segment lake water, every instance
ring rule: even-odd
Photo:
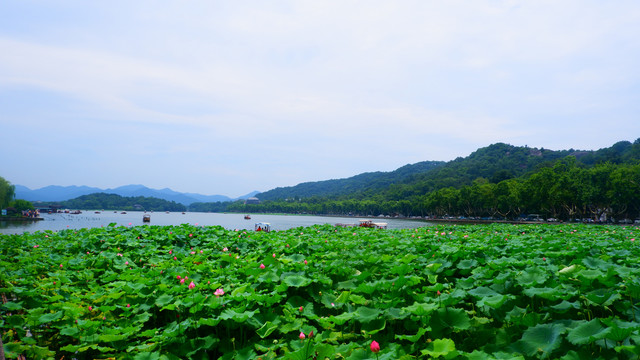
[[[309,226],[319,224],[330,224],[334,225],[338,223],[349,224],[358,223],[359,217],[337,217],[290,215],[273,215],[251,214],[252,220],[245,220],[242,214],[207,213],[191,212],[184,213],[176,212],[167,213],[163,212],[150,213],[151,217],[150,223],[143,223],[143,212],[128,212],[124,214],[119,212],[105,211],[98,213],[91,211],[85,211],[80,214],[42,214],[41,217],[45,220],[38,221],[16,222],[0,222],[0,234],[17,234],[47,230],[53,231],[67,229],[91,228],[106,226],[111,223],[115,223],[119,226],[135,226],[147,224],[154,225],[176,225],[185,224],[207,226],[219,225],[228,229],[246,229],[253,230],[256,222],[267,222],[271,224],[272,230],[283,230],[303,226]],[[384,219],[380,218],[373,221],[388,223],[388,229],[414,228],[434,225],[425,221],[409,219]]]

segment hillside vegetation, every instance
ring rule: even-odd
[[[186,206],[175,202],[151,197],[135,196],[137,197],[124,197],[116,194],[97,193],[85,195],[69,200],[58,203],[64,208],[92,210],[94,209],[115,210],[124,210],[129,211],[136,210],[159,211],[186,211]]]
[[[478,150],[466,157],[447,162],[423,162],[405,166],[393,172],[366,173],[349,178],[306,183],[290,187],[279,188],[259,194],[262,204],[227,203],[193,204],[192,208],[201,211],[274,212],[329,214],[351,214],[363,216],[393,215],[412,216],[461,216],[475,218],[503,218],[512,219],[531,214],[564,220],[588,218],[593,221],[632,219],[640,217],[640,138],[634,142],[623,141],[597,151],[565,150],[557,151],[540,148],[520,147],[499,143]]]

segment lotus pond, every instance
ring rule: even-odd
[[[6,358],[51,359],[428,359],[638,359],[640,352],[640,228],[634,227],[570,225],[441,225],[415,229],[386,230],[316,226],[269,233],[226,230],[220,227],[170,226],[109,227],[0,236],[0,331]]]

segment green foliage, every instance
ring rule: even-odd
[[[18,200],[15,200],[10,203],[10,207],[14,208],[17,213],[21,213],[23,211],[30,210],[34,210],[34,208],[33,204],[29,201],[21,199],[16,199]]]
[[[140,196],[136,197],[124,197],[116,194],[98,193],[84,195],[77,198],[61,202],[60,205],[65,208],[89,210],[99,209],[110,210],[122,210],[131,211],[135,210],[158,211],[186,211],[186,207],[174,201],[169,201],[157,198]]]
[[[318,226],[269,233],[226,230],[220,227],[182,226],[109,227],[0,236],[0,291],[9,301],[0,304],[0,330],[7,358],[74,358],[163,359],[197,358],[224,359],[385,359],[439,358],[444,359],[578,359],[583,358],[628,359],[640,356],[640,312],[638,308],[640,268],[639,227],[568,225],[495,225],[437,226],[416,229],[388,230]],[[373,339],[380,344],[380,352],[374,355],[369,348]]]
[[[15,187],[2,177],[0,177],[0,209],[6,208],[13,199],[15,194]]]
[[[229,203],[193,204],[192,211],[270,212],[372,216],[389,215],[445,217],[450,216],[463,216],[467,218],[515,219],[535,213],[545,219],[573,220],[577,219],[595,221],[614,219],[635,219],[640,217],[640,140],[634,143],[620,142],[609,148],[593,151],[559,151],[513,146],[499,143],[478,150],[466,158],[460,158],[445,164],[434,163],[427,166],[423,163],[408,165],[390,173],[369,173],[346,179],[301,184],[294,187],[276,189],[257,195],[264,201],[260,204]]]

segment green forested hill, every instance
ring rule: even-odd
[[[636,219],[640,217],[640,138],[634,142],[623,141],[597,151],[587,151],[570,149],[557,151],[540,148],[521,147],[500,143],[479,149],[468,156],[445,163],[425,162],[405,166],[395,171],[386,173],[367,173],[344,179],[305,183],[293,187],[279,188],[258,195],[262,204],[225,203],[211,204],[200,204],[200,211],[273,212],[374,216],[380,215],[423,216],[462,216],[472,218],[515,218],[538,213],[541,217],[567,220],[579,218],[600,221]]]
[[[98,209],[111,210],[125,210],[129,211],[136,210],[159,211],[185,211],[186,207],[182,204],[157,198],[140,196],[134,197],[124,197],[116,194],[98,193],[85,195],[69,200],[61,202],[60,205],[64,208],[90,210]]]
[[[555,162],[568,156],[574,156],[578,163],[585,166],[591,166],[608,162],[614,164],[636,164],[640,158],[640,138],[633,144],[628,141],[621,141],[608,148],[604,148],[596,151],[587,151],[570,149],[557,151],[541,148],[522,147],[501,143],[497,143],[477,150],[468,156],[448,162],[427,161],[404,166],[392,172],[381,172],[365,173],[348,178],[304,183],[294,186],[277,188],[257,195],[262,200],[276,200],[313,198],[318,197],[334,199],[359,199],[372,198],[380,200],[402,200],[414,196],[419,196],[437,190],[450,187],[458,188],[470,185],[477,179],[482,179],[495,184],[505,180],[522,177],[543,168],[552,166]]]
[[[417,174],[424,173],[441,166],[446,162],[432,161],[425,161],[406,165],[390,172],[372,172],[360,174],[346,179],[335,179],[322,181],[301,183],[295,186],[287,187],[281,187],[264,192],[258,195],[261,200],[296,199],[315,197],[325,197],[329,198],[344,197],[350,197],[362,198],[363,194],[380,191],[388,187],[393,184],[402,182]]]

